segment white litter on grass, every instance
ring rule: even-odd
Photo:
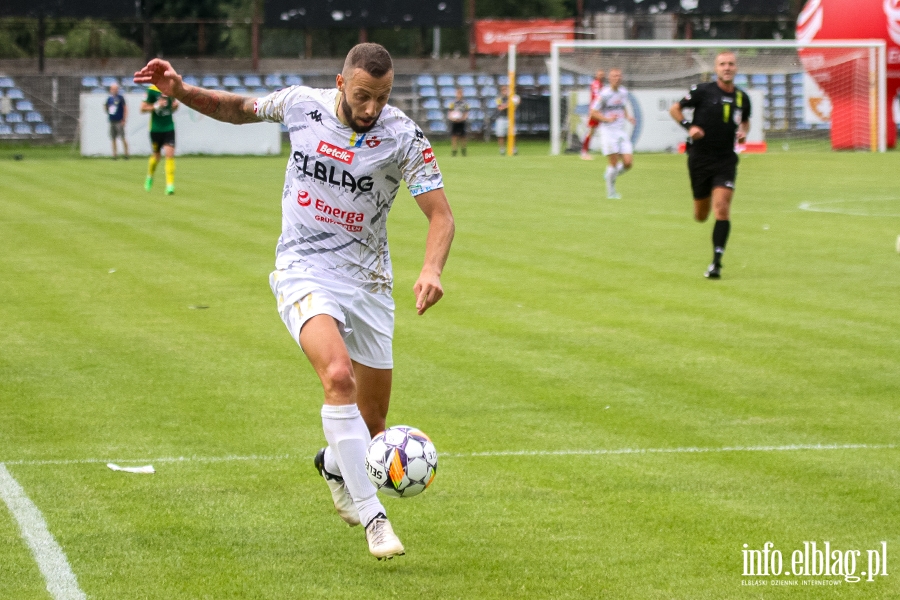
[[[107,467],[114,471],[119,471],[132,473],[145,474],[152,474],[156,472],[152,465],[149,465],[137,467],[122,467],[114,463],[107,463]]]
[[[111,274],[116,272],[116,269],[110,269],[108,272]]]

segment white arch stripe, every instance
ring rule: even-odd
[[[12,476],[4,464],[0,462],[0,496],[6,504],[20,527],[23,537],[30,549],[46,582],[47,590],[55,600],[86,600],[86,596],[80,588],[62,549],[49,531],[40,511],[34,503],[29,499],[24,490]]]
[[[583,456],[598,455],[671,454],[719,453],[736,452],[830,451],[847,450],[882,450],[899,448],[897,444],[792,444],[786,445],[712,447],[636,448],[602,449],[539,450],[520,450],[459,453],[441,452],[440,457],[451,458],[508,457],[523,456],[545,457],[579,455]],[[56,466],[116,463],[138,463],[142,464],[192,462],[206,463],[227,462],[254,462],[292,460],[309,460],[310,456],[302,455],[279,454],[281,455],[262,455],[186,456],[127,459],[112,459],[106,458],[29,460],[8,460],[0,464],[26,466]]]

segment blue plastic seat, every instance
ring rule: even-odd
[[[27,100],[19,100],[15,105],[15,109],[22,112],[33,111],[34,107],[31,101]]]
[[[503,85],[508,85],[509,81],[509,79],[507,75],[499,75],[497,78],[497,84],[502,86]]]
[[[13,131],[13,129],[8,125],[4,124],[0,124],[0,135],[12,135]]]
[[[249,91],[252,96],[259,97],[268,95],[271,91],[270,89],[263,87],[258,87]]]
[[[497,87],[491,86],[486,86],[481,88],[481,98],[493,98],[497,96],[499,92]]]
[[[516,81],[517,85],[522,86],[535,86],[535,79],[533,75],[527,74],[521,74],[516,76]]]
[[[13,130],[15,134],[22,135],[28,135],[32,134],[32,130],[30,125],[24,123],[20,123],[15,125]]]
[[[577,85],[582,86],[589,86],[593,81],[593,77],[590,75],[581,74],[577,76]]]
[[[47,135],[51,135],[52,131],[51,127],[44,123],[36,125],[35,130],[34,130],[36,134]]]
[[[473,98],[478,96],[478,89],[473,86],[467,86],[462,88],[464,97]]]
[[[439,95],[443,98],[455,98],[456,94],[456,88],[452,87],[441,87],[439,91]]]
[[[439,99],[432,97],[428,98],[422,102],[422,108],[427,109],[425,110],[432,109],[441,109],[441,103]]]
[[[439,120],[444,118],[444,112],[438,109],[434,109],[426,111],[426,120]]]
[[[197,78],[192,75],[188,75],[183,77],[183,82],[189,85],[196,86],[200,85]]]
[[[734,84],[738,86],[742,87],[747,85],[748,79],[745,74],[737,74],[734,78]]]
[[[240,86],[238,87],[234,87],[229,90],[231,93],[243,95],[248,95],[248,90],[244,87]]]
[[[100,84],[96,76],[84,76],[82,79],[82,86],[84,87],[91,88],[98,87]]]
[[[550,76],[547,74],[540,74],[537,79],[537,85],[544,86],[549,86],[550,84]]]
[[[446,123],[443,121],[429,121],[429,128],[430,132],[435,133],[446,133],[448,130]]]
[[[569,73],[561,73],[560,76],[560,86],[574,86],[576,81],[575,76]]]
[[[768,82],[768,77],[764,74],[755,74],[751,76],[750,81],[751,85],[755,87],[762,87],[767,86]]]
[[[23,123],[23,118],[21,114],[17,112],[12,112],[7,114],[5,119],[7,123],[12,124],[19,123]]]
[[[435,87],[435,81],[433,76],[429,74],[421,74],[416,78],[415,82],[417,86],[422,87]]]
[[[482,106],[482,101],[478,98],[466,98],[467,103],[469,104],[471,110],[472,109],[481,108]]]
[[[456,80],[456,84],[463,87],[470,86],[475,86],[475,80],[473,75],[467,74],[457,76]]]
[[[237,76],[233,75],[225,75],[222,79],[222,86],[229,88],[235,88],[242,87],[241,83]]]
[[[102,94],[104,95],[108,93],[107,89],[101,87],[97,87],[97,88],[92,89],[90,93],[95,94]]]
[[[801,84],[803,83],[803,74],[801,73],[792,73],[789,77],[790,82],[792,85]]]
[[[248,88],[262,87],[262,80],[258,75],[252,74],[250,75],[245,75],[243,79],[243,85]]]
[[[0,88],[10,88],[16,86],[11,78],[4,76],[0,76]]]
[[[285,86],[303,85],[303,79],[300,75],[285,75],[284,82]]]
[[[440,87],[451,86],[455,86],[455,81],[453,76],[449,74],[442,74],[437,77],[436,84]]]
[[[437,97],[438,95],[436,88],[432,87],[424,87],[419,90],[419,95],[424,98],[431,97]]]
[[[103,76],[100,83],[100,86],[107,88],[114,84],[118,84],[118,79],[113,76]]]
[[[786,75],[782,74],[774,74],[770,76],[770,82],[774,85],[785,85],[787,81]]]
[[[19,99],[24,99],[24,94],[20,89],[16,88],[12,88],[7,91],[6,96],[9,98],[14,100]]]
[[[481,74],[476,77],[476,84],[480,86],[493,86],[496,82],[493,75],[485,74]]]
[[[25,121],[31,123],[38,123],[43,122],[42,116],[38,112],[34,111],[29,111],[25,117]]]
[[[218,88],[220,85],[218,77],[211,75],[207,75],[202,77],[201,86],[207,88]]]
[[[281,76],[277,74],[270,74],[265,77],[265,86],[272,88],[280,88],[284,86],[284,83]]]

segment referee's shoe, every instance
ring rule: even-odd
[[[705,277],[709,279],[721,279],[721,264],[717,262],[712,262],[709,266],[704,274]]]

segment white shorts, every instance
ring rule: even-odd
[[[313,316],[327,314],[339,322],[341,331],[351,359],[365,366],[377,369],[393,369],[392,342],[394,326],[394,302],[391,296],[371,293],[351,284],[317,276],[303,269],[274,270],[270,276],[270,286],[276,298],[278,311],[293,339],[299,344],[301,327]]]
[[[633,155],[633,146],[627,131],[606,131],[601,128],[601,150],[604,155],[608,156],[614,154]]]
[[[506,137],[508,133],[509,122],[507,117],[498,117],[495,122],[494,126],[495,132],[495,137]]]

